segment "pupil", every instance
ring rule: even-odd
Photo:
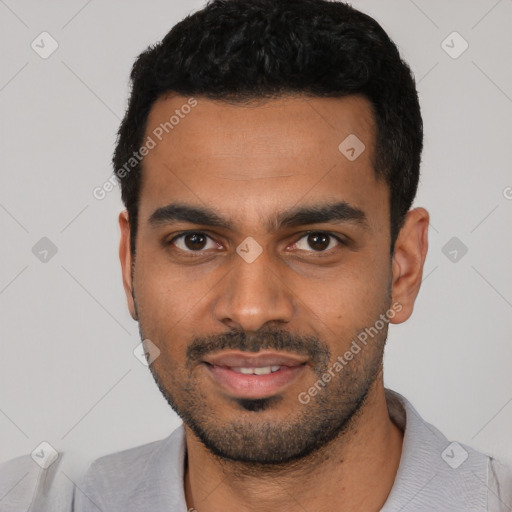
[[[186,246],[190,249],[200,249],[204,246],[205,238],[203,235],[195,233],[196,234],[190,234],[185,237],[185,242]]]
[[[328,247],[329,243],[329,239],[328,235],[321,233],[313,233],[308,236],[308,242],[313,249],[318,250],[323,250]],[[316,245],[316,247],[313,246]],[[321,240],[320,242],[318,241]]]

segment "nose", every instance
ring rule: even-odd
[[[285,277],[279,270],[279,265],[273,265],[264,250],[257,259],[249,263],[237,255],[233,255],[233,262],[231,270],[219,284],[214,305],[214,315],[218,321],[231,328],[243,329],[247,331],[257,331],[268,323],[289,323],[293,317],[295,309],[294,297],[290,287],[286,284]]]

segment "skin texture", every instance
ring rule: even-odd
[[[197,106],[144,157],[135,262],[129,248],[130,233],[127,212],[119,214],[121,231],[120,254],[125,290],[131,315],[138,321],[142,339],[150,339],[161,352],[150,368],[163,395],[184,420],[187,446],[185,485],[187,504],[200,512],[276,510],[380,510],[391,490],[401,455],[402,433],[388,417],[381,365],[388,324],[305,405],[297,401],[300,393],[308,390],[364,330],[395,305],[392,324],[408,320],[420,286],[427,249],[428,212],[421,207],[410,211],[390,257],[389,192],[385,182],[376,178],[372,165],[375,142],[375,125],[370,105],[363,97],[309,98],[296,96],[239,106],[197,97]],[[207,347],[207,356],[228,349],[278,351],[309,357],[301,374],[278,394],[250,404],[220,388],[190,347]],[[277,229],[268,223],[280,212],[304,206],[342,202],[363,211],[366,221],[324,222]],[[150,223],[150,217],[158,208],[175,203],[211,209],[231,223],[231,227],[214,227],[185,221]],[[148,119],[146,135],[188,101],[186,97],[171,94],[155,103]],[[355,161],[349,161],[337,148],[349,134],[355,134],[367,147]],[[249,264],[235,250],[251,236],[263,251]],[[185,230],[199,233],[199,237],[174,239]],[[320,240],[307,236],[310,231],[320,234]],[[338,236],[344,243],[321,234]]]

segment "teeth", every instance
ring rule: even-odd
[[[231,370],[237,372],[237,373],[248,374],[264,375],[269,374],[277,371],[281,368],[278,364],[274,366],[260,367],[250,368],[252,367],[231,367]]]

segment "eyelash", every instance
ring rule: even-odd
[[[301,235],[294,244],[311,234],[323,234],[335,239],[340,245],[345,246],[347,245],[347,242],[342,239],[338,236],[332,233],[327,231],[315,230],[311,230],[301,234]],[[165,242],[164,245],[169,246],[173,245],[175,241],[187,235],[192,234],[199,234],[204,236],[208,238],[213,241],[215,241],[212,237],[205,232],[201,231],[187,230],[189,231],[184,231],[177,234],[170,240]],[[192,257],[197,254],[198,256],[205,252],[204,250],[193,251],[191,250],[185,251],[181,249],[177,249],[180,251],[188,254]],[[327,254],[334,249],[330,249],[326,251],[316,251],[312,250],[307,252],[315,253],[318,255]]]

